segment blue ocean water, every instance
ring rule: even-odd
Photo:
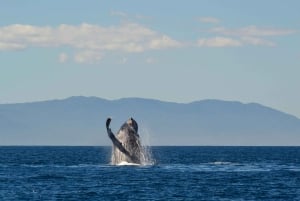
[[[151,147],[152,157],[155,161],[155,165],[137,166],[113,166],[109,164],[111,152],[111,147],[0,147],[0,200],[114,200],[240,200],[300,200],[300,147]]]

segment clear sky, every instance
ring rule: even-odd
[[[188,102],[205,99],[216,99],[240,101],[245,103],[256,102],[300,117],[300,4],[300,0],[255,0],[247,1],[233,0],[219,1],[215,0],[163,1],[159,0],[143,1],[139,0],[111,1],[90,0],[54,1],[50,0],[32,1],[8,0],[0,3],[0,103],[12,103],[64,98],[77,95],[94,96],[110,99],[116,99],[126,97],[139,97],[178,102]]]

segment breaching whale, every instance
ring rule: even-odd
[[[143,149],[138,132],[138,125],[136,121],[132,118],[129,118],[121,127],[118,132],[116,136],[114,134],[111,130],[110,128],[111,118],[106,119],[106,127],[109,138],[112,140],[113,146],[111,162],[111,164],[115,165],[119,164],[123,162],[138,164],[142,163],[145,156],[144,157]]]

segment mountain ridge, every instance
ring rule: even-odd
[[[237,101],[227,101],[212,99],[199,100],[188,103],[178,103],[142,98],[123,98],[115,100],[110,100],[96,97],[75,96],[64,99],[52,100],[25,103],[0,104],[0,145],[7,145],[111,145],[107,137],[104,123],[107,117],[113,117],[112,127],[115,133],[123,122],[130,117],[135,118],[139,123],[141,134],[146,133],[151,145],[270,145],[300,145],[300,119],[294,116],[257,103],[244,103]]]

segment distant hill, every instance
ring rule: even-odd
[[[116,100],[109,100],[93,97],[72,97],[67,99],[28,103],[10,104],[0,104],[0,145],[110,145],[105,128],[105,119],[111,116],[113,120],[111,126],[116,133],[122,123],[132,116],[139,124],[139,131],[143,141],[151,145],[300,145],[300,119],[290,115],[256,103],[245,104],[237,102],[214,100],[205,100],[184,104],[137,98],[128,98]]]

